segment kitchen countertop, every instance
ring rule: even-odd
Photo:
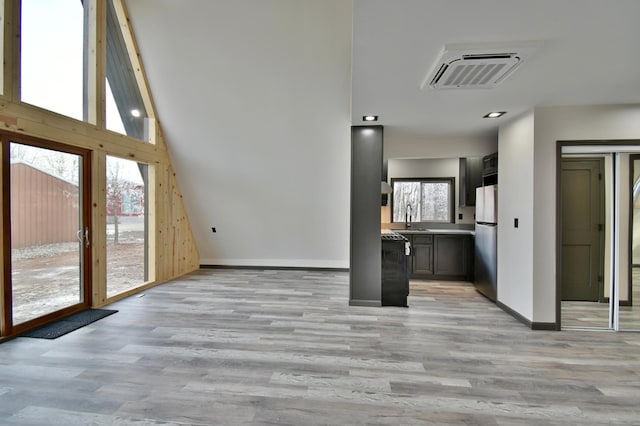
[[[455,228],[447,229],[426,228],[420,227],[412,227],[407,229],[403,228],[399,229],[382,229],[381,232],[382,234],[389,233],[412,234],[445,234],[468,235],[475,236],[475,230],[463,229],[453,229]]]

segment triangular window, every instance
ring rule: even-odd
[[[127,43],[128,39],[123,32],[122,20],[124,15],[117,2],[111,0],[107,1],[107,24],[106,33],[107,37],[106,80],[106,128],[139,139],[152,142],[154,138],[152,122],[150,118],[140,89],[140,85],[137,79],[141,74],[136,75],[135,68],[139,64],[132,64],[130,52]]]
[[[101,70],[96,64],[101,61],[95,56],[97,40],[101,37],[97,34],[96,11],[100,3],[94,0],[23,0],[21,4],[21,78],[20,101],[54,112],[148,142],[155,142],[155,129],[150,98],[146,90],[141,67],[135,52],[135,44],[127,23],[124,7],[120,0],[107,0],[106,5],[106,64]],[[95,80],[99,78],[105,78],[104,123],[99,123],[96,102],[102,96],[96,96]]]

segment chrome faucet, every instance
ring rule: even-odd
[[[411,227],[411,222],[410,224],[412,217],[411,215],[412,211],[412,207],[410,203],[407,203],[405,209],[405,228],[408,229]]]

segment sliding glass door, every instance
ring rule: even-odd
[[[89,306],[90,293],[88,289],[89,253],[91,230],[88,220],[88,188],[87,181],[89,162],[88,152],[44,141],[5,137],[3,150],[9,161],[3,161],[4,201],[5,205],[4,214],[10,213],[4,224],[4,232],[10,236],[4,243],[5,251],[9,252],[9,268],[5,268],[3,287],[3,335],[13,334]]]
[[[640,154],[636,154],[630,155],[629,179],[630,185],[629,209],[630,223],[630,244],[628,281],[624,284],[620,286],[619,309],[619,330],[640,331],[640,308],[638,305],[640,302]]]
[[[621,331],[640,331],[640,311],[637,306],[640,295],[640,140],[633,143],[611,145],[605,142],[601,145],[592,144],[584,146],[569,144],[562,147],[559,200],[561,227],[561,258],[560,303],[561,325],[563,329],[595,329]],[[582,225],[578,236],[572,240],[570,231]],[[603,167],[591,167],[599,158]],[[590,267],[599,264],[600,268],[593,273]],[[592,241],[586,238],[591,234],[598,236]],[[594,248],[600,240],[600,248]]]

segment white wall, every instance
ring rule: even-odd
[[[444,159],[390,159],[388,163],[388,171],[389,181],[394,178],[429,177],[456,177],[459,172],[459,162],[458,158],[446,158]]]
[[[533,156],[534,146],[534,114],[530,111],[500,127],[498,141],[499,162],[498,181],[498,251],[497,300],[530,320],[533,318],[533,242],[534,227],[533,212],[534,198],[533,194],[534,170]],[[514,228],[514,218],[518,218],[519,226]]]
[[[433,137],[426,140],[422,137],[416,137],[411,135],[395,132],[393,127],[385,128],[384,153],[384,158],[390,159],[397,158],[411,159],[412,158],[442,158],[465,157],[479,157],[496,152],[498,147],[496,135],[475,136],[445,137],[439,138]]]
[[[610,141],[613,145],[640,138],[640,105],[600,105],[594,106],[541,107],[501,126],[499,133],[499,218],[498,241],[498,300],[531,321],[542,323],[555,323],[556,300],[556,150],[558,141]],[[628,209],[628,187],[622,184],[620,260],[623,267],[620,272],[622,282],[626,283],[628,220],[626,216]],[[628,181],[628,170],[622,169],[623,183]],[[519,228],[512,227],[514,217],[519,217]],[[628,162],[628,156],[624,156],[623,165]]]
[[[174,166],[197,241],[202,264],[320,267],[348,267],[349,238],[351,2],[339,0],[189,1],[190,14],[176,14],[171,11],[185,8],[183,2],[168,0],[137,0],[127,2],[143,60],[157,66],[146,70],[166,136],[169,142]],[[192,38],[207,39],[207,50],[195,49]]]
[[[558,107],[541,107],[535,109],[534,136],[534,207],[533,300],[533,322],[555,322],[556,227],[556,152],[557,140],[574,141],[607,140],[614,141],[640,139],[640,105],[613,105]],[[621,229],[621,235],[628,235],[628,229]]]

